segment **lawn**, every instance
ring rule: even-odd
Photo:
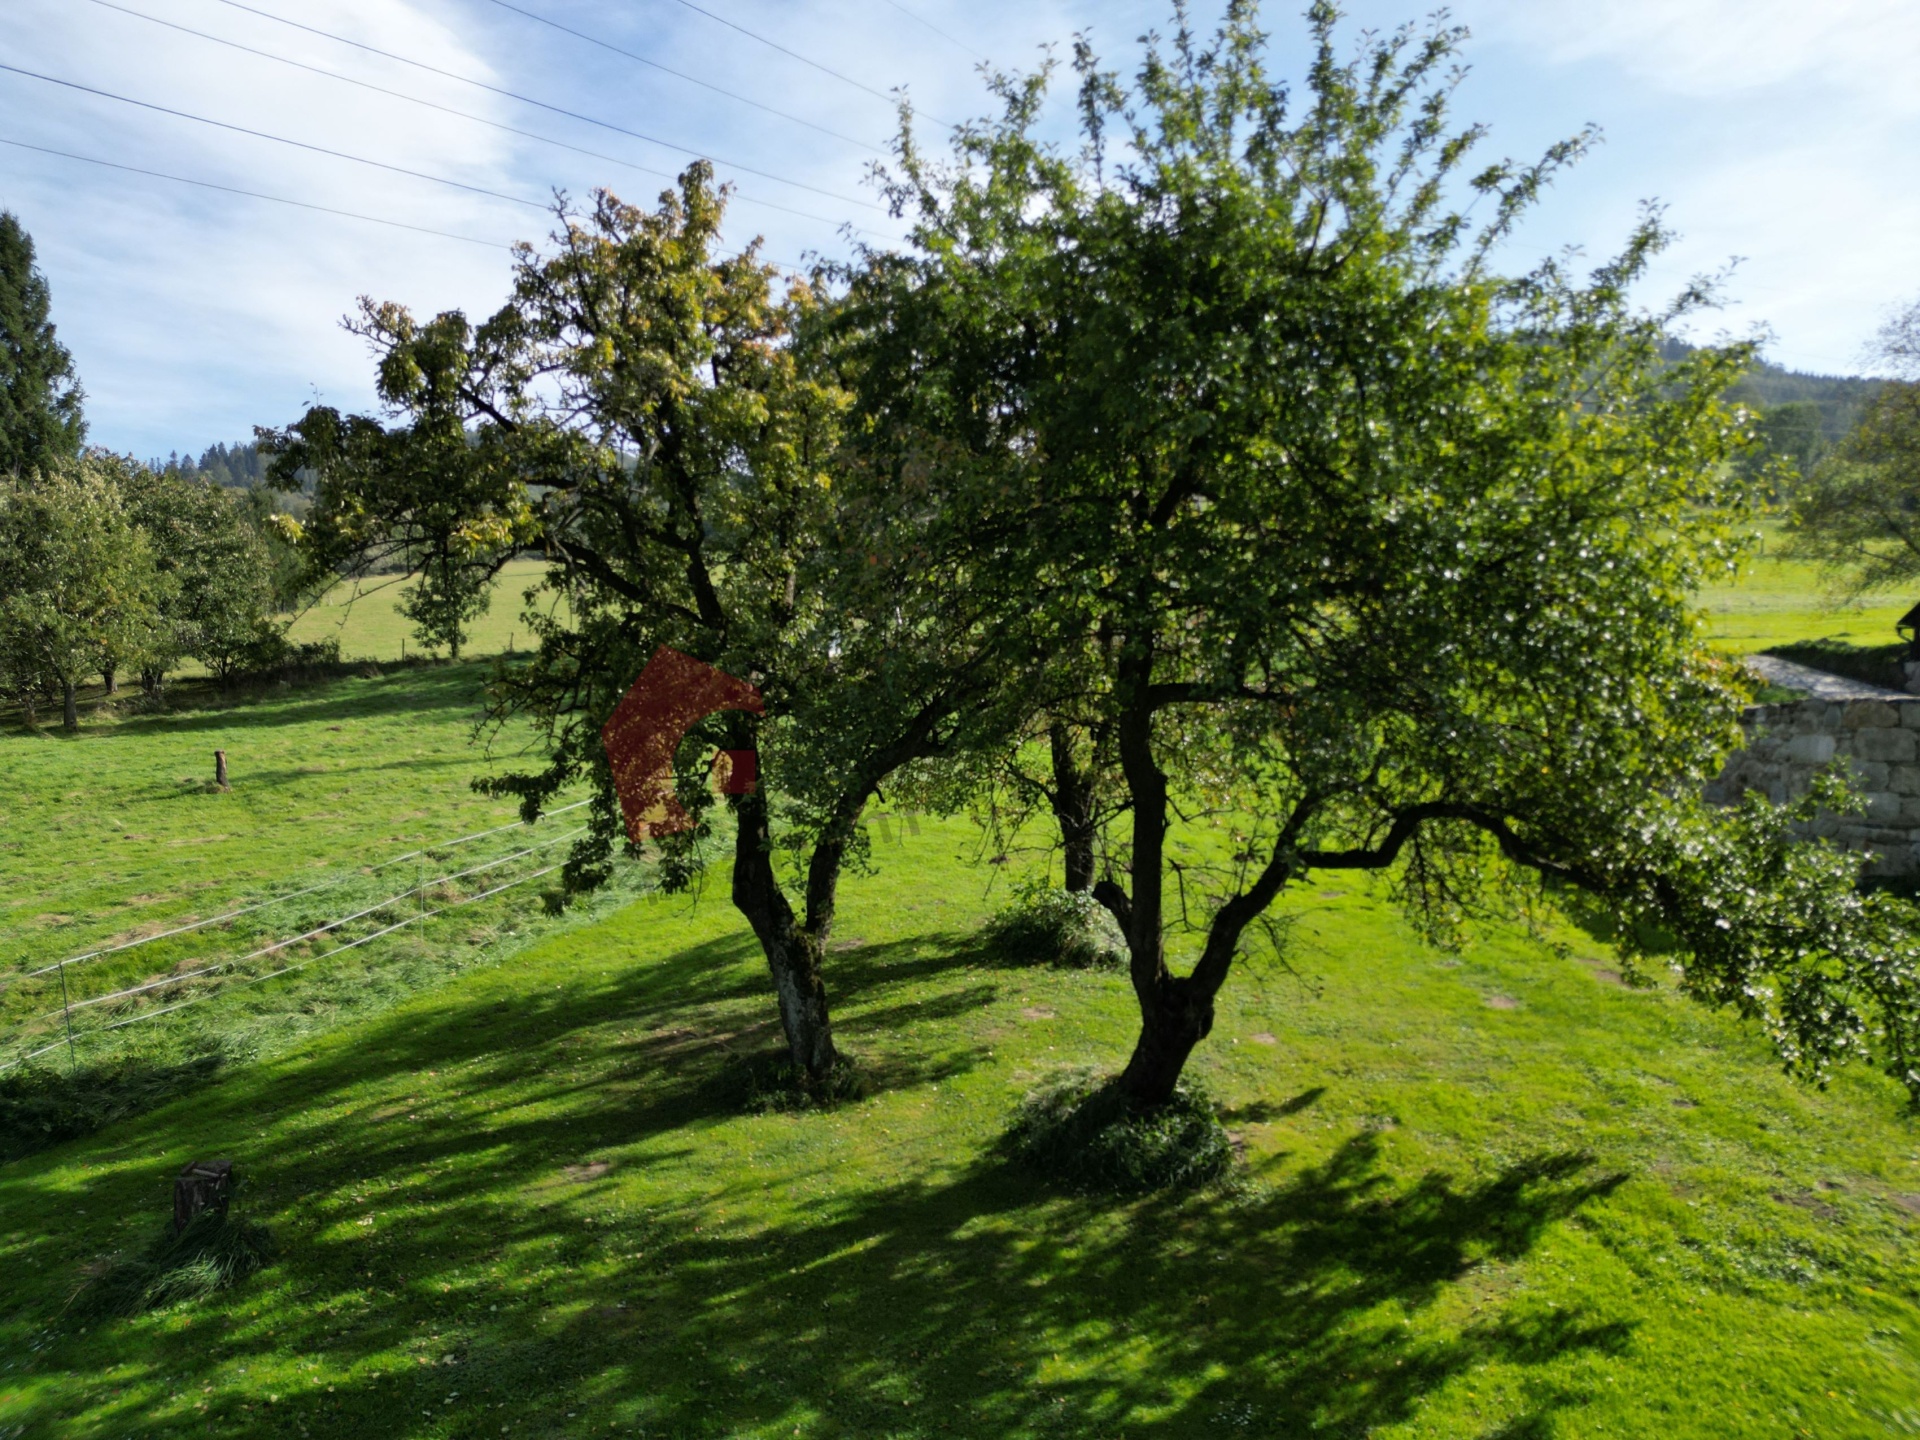
[[[778,1039],[760,960],[715,874],[702,897],[632,899],[644,873],[598,904],[553,920],[522,889],[234,996],[221,976],[92,1012],[91,1024],[185,997],[209,1002],[79,1047],[158,1068],[216,1052],[225,1065],[182,1099],[1,1168],[0,1434],[825,1436],[1320,1434],[1542,1436],[1920,1435],[1920,1143],[1891,1083],[1852,1071],[1823,1094],[1783,1079],[1752,1030],[1673,995],[1620,986],[1605,945],[1572,931],[1562,951],[1516,932],[1487,934],[1457,957],[1429,950],[1364,883],[1291,896],[1295,975],[1253,960],[1191,1072],[1221,1100],[1243,1151],[1237,1183],[1211,1194],[1125,1203],[1059,1194],[999,1160],[995,1145],[1018,1098],[1062,1067],[1114,1068],[1132,1038],[1131,1000],[1120,976],[1002,967],[974,938],[1010,878],[978,861],[970,826],[928,820],[883,832],[878,873],[849,881],[831,971],[840,1033],[869,1076],[868,1097],[831,1112],[758,1113],[750,1076]],[[519,736],[475,739],[486,662],[395,665],[406,630],[386,590],[347,603],[344,589],[301,619],[298,639],[338,633],[344,655],[388,663],[325,685],[234,692],[183,685],[175,712],[95,711],[78,735],[0,733],[0,971],[11,972],[315,884],[330,887],[259,915],[75,967],[75,998],[177,973],[410,885],[432,869],[509,857],[504,870],[430,890],[435,906],[558,857],[513,852],[560,837],[565,818],[368,874],[382,860],[513,820],[469,782],[514,761]],[[247,1178],[240,1209],[274,1230],[279,1260],[233,1293],[131,1320],[81,1321],[66,1303],[103,1257],[140,1246],[163,1220],[172,1170],[211,1154],[233,1155]],[[1715,642],[1742,652],[1813,635],[1884,640],[1904,601],[1827,609],[1809,570],[1771,553],[1701,599]],[[0,988],[0,1031],[45,1039],[47,983]],[[517,635],[521,564],[476,629],[472,653],[502,652]],[[233,789],[210,785],[212,750],[227,751]]]
[[[1920,593],[1876,593],[1853,599],[1844,598],[1812,564],[1782,556],[1783,536],[1776,525],[1762,531],[1762,541],[1730,583],[1707,588],[1699,596],[1709,635],[1716,646],[1735,653],[1752,653],[1778,645],[1823,638],[1843,639],[1857,645],[1883,645],[1898,640],[1894,625],[1920,597]]]
[[[288,634],[298,643],[338,638],[343,658],[394,661],[422,653],[411,624],[395,607],[406,580],[400,576],[378,576],[339,584],[296,618]],[[539,581],[547,567],[543,561],[524,559],[510,562],[495,581],[487,611],[470,623],[465,655],[482,656],[529,649],[533,642],[522,616],[525,592]]]
[[[1920,1144],[1892,1083],[1852,1070],[1824,1094],[1783,1079],[1752,1029],[1674,996],[1620,986],[1604,945],[1571,931],[1566,954],[1516,932],[1492,933],[1451,957],[1422,946],[1379,894],[1346,878],[1292,897],[1294,975],[1251,959],[1192,1069],[1220,1100],[1244,1149],[1240,1183],[1215,1193],[1129,1202],[1063,1195],[998,1160],[994,1146],[1018,1098],[1063,1066],[1116,1067],[1132,1038],[1131,997],[1116,974],[1004,968],[974,938],[1007,887],[963,821],[882,834],[877,874],[850,879],[829,971],[840,1035],[871,1079],[868,1097],[830,1112],[756,1113],[748,1076],[778,1038],[762,962],[715,875],[699,899],[655,897],[513,937],[440,935],[467,963],[431,968],[375,1005],[292,1030],[166,1106],[0,1167],[0,1435],[937,1437],[1218,1435],[1860,1437],[1920,1433]],[[106,724],[73,740],[4,735],[9,881],[9,954],[125,930],[138,893],[197,909],[321,862],[336,866],[496,817],[464,784],[486,761],[465,742],[479,668],[442,666],[288,692],[226,710]],[[86,1322],[66,1302],[103,1258],[146,1242],[167,1215],[170,1175],[190,1158],[231,1155],[247,1177],[238,1212],[272,1227],[280,1257],[235,1291],[130,1320]],[[180,783],[223,741],[237,760],[229,796]],[[383,941],[356,953],[370,982],[382,972]]]

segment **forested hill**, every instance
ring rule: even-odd
[[[151,469],[198,478],[227,488],[252,489],[262,484],[267,461],[252,441],[226,445],[217,443],[210,446],[196,459],[191,455],[171,454],[163,460],[157,457],[150,462]]]
[[[1884,382],[1869,377],[1808,374],[1761,362],[1732,392],[1733,398],[1752,405],[1766,413],[1788,406],[1810,406],[1818,416],[1819,435],[1823,446],[1831,446],[1843,438],[1852,427],[1862,406]]]

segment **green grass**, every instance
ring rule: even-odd
[[[511,824],[514,806],[473,792],[470,781],[516,761],[520,732],[476,738],[486,662],[405,667],[305,688],[276,687],[222,697],[209,686],[180,688],[175,699],[198,698],[203,707],[156,714],[90,714],[79,733],[0,731],[0,1063],[60,1039],[64,997],[80,1002],[248,954],[445,875],[483,864],[492,868],[440,885],[327,934],[258,959],[243,975],[308,961],[375,928],[469,897],[563,858],[567,816],[368,873],[367,867],[434,843]],[[97,1026],[205,994],[233,974],[182,982],[81,1015],[81,1058],[109,1058],[137,1038],[152,1065],[172,1065],[212,1049],[249,1051],[385,1001],[486,948],[526,934],[522,913],[539,892],[527,887],[417,923],[367,949],[326,961],[325,997],[303,990],[293,1015],[282,985],[92,1045],[84,1040]],[[84,962],[61,977],[24,974],[54,962],[317,886],[322,888],[249,916]],[[226,752],[231,788],[223,793],[212,784],[214,750]],[[550,848],[507,860],[530,845]]]
[[[760,1114],[753,1089],[778,1036],[762,960],[715,874],[697,899],[619,895],[558,921],[506,907],[365,947],[343,969],[278,981],[138,1027],[134,1063],[179,1065],[232,1029],[245,1043],[178,1097],[0,1169],[0,1436],[894,1436],[1873,1437],[1920,1433],[1920,1142],[1892,1082],[1852,1069],[1824,1093],[1785,1080],[1753,1029],[1658,990],[1623,988],[1604,945],[1569,931],[1569,953],[1502,931],[1450,958],[1421,945],[1375,889],[1344,879],[1288,898],[1295,976],[1256,958],[1237,974],[1189,1073],[1222,1102],[1242,1155],[1238,1183],[1200,1194],[1116,1202],[1056,1189],[996,1158],[1020,1102],[1063,1072],[1119,1066],[1136,1026],[1123,974],[1001,964],[978,936],[1007,893],[964,823],[923,820],[876,843],[879,873],[849,878],[829,975],[840,1039],[868,1076],[869,1095],[835,1110]],[[492,762],[469,742],[483,665],[417,666],[168,715],[92,719],[77,738],[0,732],[0,956],[8,969],[181,918],[511,817],[467,788]],[[234,1215],[270,1227],[278,1258],[236,1287],[129,1319],[89,1319],[88,1283],[151,1247],[179,1166],[211,1155],[234,1157],[246,1179]],[[190,954],[154,945],[100,976],[166,973]],[[207,789],[214,747],[230,752],[234,791]]]
[[[703,899],[651,898],[525,946],[359,1022],[313,1033],[153,1112],[1,1168],[0,1435],[1192,1436],[1878,1436],[1920,1432],[1920,1159],[1895,1086],[1853,1071],[1824,1094],[1783,1080],[1752,1030],[1672,995],[1623,989],[1587,938],[1567,958],[1517,934],[1495,935],[1454,960],[1426,949],[1365,885],[1295,896],[1295,960],[1313,987],[1257,961],[1238,977],[1191,1073],[1221,1099],[1244,1150],[1243,1184],[1207,1194],[1119,1203],[1058,1192],[993,1158],[1017,1102],[1060,1069],[1117,1066],[1134,1030],[1123,976],[995,965],[974,936],[994,907],[966,825],[927,822],[879,849],[881,872],[850,881],[830,974],[842,1042],[866,1067],[871,1095],[833,1112],[749,1113],[750,1063],[777,1043],[762,961],[715,876]],[[248,1180],[235,1215],[271,1227],[280,1258],[236,1289],[132,1319],[83,1321],[85,1278],[150,1243],[178,1166],[213,1154],[235,1157]],[[342,695],[332,686],[273,703],[325,707]]]
[[[1803,561],[1782,558],[1782,538],[1776,526],[1765,529],[1763,546],[1743,564],[1739,575],[1728,584],[1703,589],[1699,599],[1711,639],[1719,647],[1740,654],[1756,653],[1774,646],[1824,638],[1843,639],[1862,646],[1895,642],[1894,624],[1920,597],[1920,591],[1871,595],[1843,602],[1817,568]]]
[[[305,643],[337,637],[343,658],[387,662],[421,654],[419,643],[411,634],[412,624],[395,609],[405,579],[382,575],[357,582],[343,582],[298,617],[288,633],[292,640]],[[522,617],[524,592],[538,581],[547,568],[541,560],[517,560],[509,563],[495,582],[489,609],[471,623],[465,654],[478,657],[532,648],[533,641]]]

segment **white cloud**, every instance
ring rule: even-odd
[[[1920,86],[1913,81],[1920,58],[1920,10],[1906,0],[1634,0],[1608,0],[1603,4],[1556,0],[1500,0],[1479,8],[1481,33],[1534,46],[1551,62],[1604,61],[1647,83],[1695,97],[1728,96],[1771,86],[1810,85],[1837,92],[1874,108],[1920,111]]]

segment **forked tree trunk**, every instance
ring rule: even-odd
[[[826,1078],[838,1058],[833,1040],[821,960],[830,919],[810,930],[799,922],[775,874],[764,800],[758,794],[738,797],[732,901],[753,928],[768,963],[792,1063],[814,1080]]]
[[[1121,1087],[1138,1106],[1151,1109],[1171,1100],[1183,1069],[1194,1047],[1210,1033],[1214,1018],[1214,998],[1187,978],[1163,973],[1141,1002],[1142,1028],[1132,1055],[1120,1079]]]
[[[1095,860],[1095,789],[1091,764],[1084,770],[1077,764],[1072,729],[1063,721],[1054,720],[1048,729],[1054,779],[1053,798],[1054,812],[1060,827],[1065,865],[1065,889],[1070,892],[1090,892],[1094,882]]]
[[[66,731],[75,732],[78,728],[77,695],[75,683],[70,680],[62,680],[63,726]]]

